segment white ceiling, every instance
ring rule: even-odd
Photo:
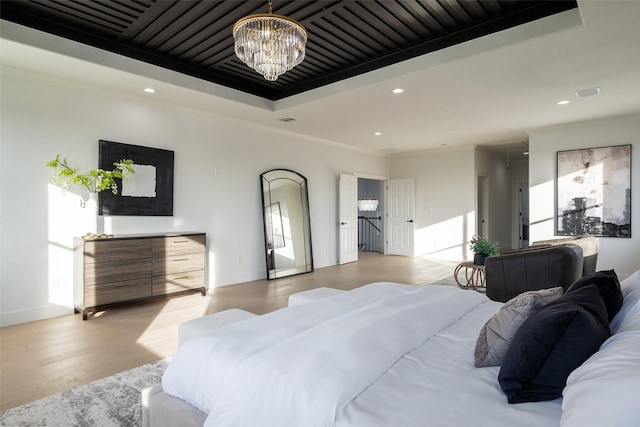
[[[476,145],[507,145],[514,151],[524,150],[529,130],[561,124],[640,112],[640,1],[587,0],[579,2],[579,10],[570,11],[485,37],[289,98],[273,102],[3,21],[0,30],[1,65],[64,78],[96,86],[207,111],[234,120],[302,135],[310,138],[383,153],[414,151]],[[575,91],[594,87],[601,88],[601,95],[578,99]],[[143,94],[142,89],[149,85],[158,91],[152,95]],[[394,96],[390,91],[398,86],[406,91]],[[572,102],[561,107],[555,103],[564,99]],[[296,119],[286,123],[279,120],[286,117]]]

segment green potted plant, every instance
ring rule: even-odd
[[[470,242],[470,249],[474,254],[474,264],[479,265],[484,265],[486,258],[490,256],[494,256],[499,254],[499,242],[492,242],[480,236],[474,235]]]
[[[129,159],[124,159],[113,163],[114,170],[93,169],[85,173],[80,173],[74,168],[70,167],[66,158],[61,160],[58,153],[55,159],[47,163],[47,166],[54,169],[53,183],[62,187],[63,191],[67,190],[71,184],[76,184],[87,189],[91,195],[107,189],[109,189],[116,195],[118,191],[117,179],[122,179],[126,181],[134,171],[133,166],[133,160]]]

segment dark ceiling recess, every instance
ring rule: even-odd
[[[231,31],[234,23],[245,15],[268,12],[267,1],[159,0],[2,0],[0,15],[3,19],[215,83],[274,100],[300,93],[421,55],[492,33],[577,7],[576,1],[471,0],[373,1],[273,1],[273,13],[291,17],[304,25],[309,34],[305,61],[273,82],[268,82],[236,58]]]

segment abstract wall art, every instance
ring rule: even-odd
[[[614,237],[631,238],[631,144],[605,147],[561,151],[557,153],[557,201],[556,234],[568,236],[587,234],[603,237]]]

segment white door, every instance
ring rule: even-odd
[[[400,255],[413,256],[414,252],[414,221],[415,199],[415,188],[414,179],[397,179],[387,181],[387,200],[386,204],[387,214],[387,245],[389,254]]]
[[[343,264],[356,261],[358,260],[358,222],[357,199],[357,176],[345,174],[340,174],[339,187],[339,222],[338,226],[339,234],[339,246],[338,263]]]

